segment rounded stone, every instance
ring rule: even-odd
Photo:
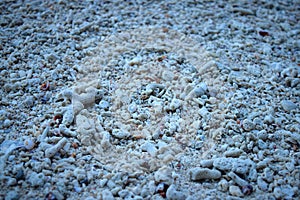
[[[28,182],[32,185],[31,186],[35,187],[39,187],[43,185],[45,181],[45,177],[43,173],[39,173],[33,172],[30,175],[29,180],[28,178]]]
[[[240,197],[244,196],[241,190],[238,186],[230,186],[229,189],[229,193],[234,196]]]
[[[217,179],[221,178],[221,172],[217,170],[214,169],[204,168],[197,167],[190,170],[190,179],[193,181],[197,181],[205,179]]]
[[[289,100],[283,100],[282,102],[281,100],[281,105],[283,109],[287,112],[289,112],[293,110],[297,109],[297,105],[293,102]]]

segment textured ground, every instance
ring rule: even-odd
[[[0,2],[0,44],[1,58],[0,95],[0,199],[252,199],[299,199],[300,101],[300,0],[288,1],[129,1],[13,1],[5,0]]]

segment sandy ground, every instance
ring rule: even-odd
[[[16,1],[2,0],[0,4],[0,67],[1,71],[0,82],[0,199],[189,199],[299,199],[299,194],[300,97],[300,4],[299,0],[289,1],[128,1]]]

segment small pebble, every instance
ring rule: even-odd
[[[289,112],[296,109],[297,107],[297,105],[291,101],[289,100],[283,100],[282,102],[281,100],[281,105],[283,109],[287,112]]]
[[[30,186],[36,187],[40,187],[44,184],[45,180],[45,177],[43,173],[39,173],[39,174],[35,172],[32,172],[29,177],[28,182],[32,185]]]
[[[267,191],[268,189],[268,184],[260,177],[258,177],[257,182],[258,188],[263,191]]]
[[[238,186],[230,186],[229,189],[229,193],[234,196],[240,197],[244,196],[241,190]]]
[[[5,196],[5,200],[16,200],[20,199],[20,194],[16,191],[8,191]]]
[[[198,167],[191,169],[189,173],[190,175],[190,179],[193,181],[199,181],[205,179],[217,179],[221,178],[221,172],[217,170],[213,169],[203,168]]]
[[[247,119],[246,118],[243,122],[243,129],[247,131],[250,131],[254,129],[255,128],[255,124],[251,121]]]
[[[177,191],[174,185],[172,184],[167,190],[166,194],[166,198],[169,200],[179,200],[186,199],[186,195],[182,192],[181,191]]]

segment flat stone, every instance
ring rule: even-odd
[[[284,110],[288,112],[289,112],[297,108],[297,105],[291,101],[289,100],[283,100],[282,102],[281,100],[281,105]]]
[[[221,172],[217,170],[213,169],[205,168],[196,167],[196,168],[191,169],[189,173],[190,173],[190,180],[195,181],[197,181],[205,179],[217,179],[221,178]]]

